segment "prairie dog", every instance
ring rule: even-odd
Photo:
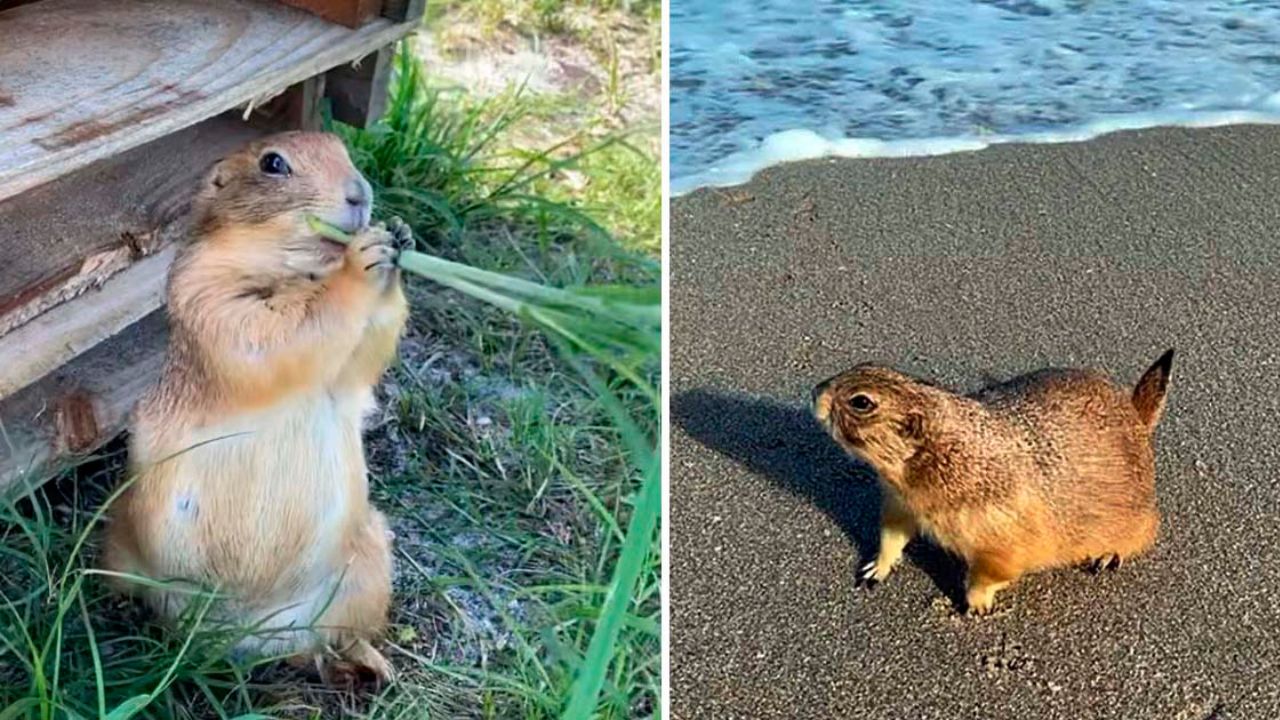
[[[385,517],[369,505],[361,423],[373,403],[372,388],[393,357],[408,312],[395,260],[408,229],[369,227],[372,192],[336,136],[319,133],[287,133],[259,140],[221,160],[208,172],[193,202],[193,236],[176,257],[168,282],[169,345],[162,375],[141,401],[131,422],[130,463],[134,482],[110,510],[103,563],[111,571],[209,585],[228,598],[215,607],[220,619],[256,629],[237,649],[258,654],[292,654],[307,660],[337,652],[344,670],[365,669],[387,680],[393,667],[371,644],[385,626],[390,596],[390,547]],[[126,590],[143,596],[162,616],[172,619],[185,609],[190,593],[125,582]],[[304,219],[311,213],[357,236],[347,247],[315,236]]]
[[[1154,544],[1160,522],[1155,497],[1153,434],[1164,409],[1174,351],[1168,350],[1144,374],[1133,389],[1119,387],[1101,373],[1083,370],[1042,369],[964,397],[883,366],[861,365],[819,384],[813,391],[814,415],[842,448],[871,465],[878,475],[883,497],[879,554],[859,570],[861,580],[871,583],[885,580],[911,537],[924,532],[968,563],[966,599],[970,614],[984,614],[992,610],[995,593],[1026,572],[1085,563],[1112,568]]]

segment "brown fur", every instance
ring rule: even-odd
[[[1160,526],[1155,496],[1153,436],[1168,390],[1172,354],[1170,350],[1146,372],[1133,391],[1121,388],[1099,372],[1045,369],[964,397],[882,366],[858,366],[819,385],[814,391],[814,414],[843,448],[876,469],[883,492],[881,539],[877,557],[862,568],[862,579],[875,583],[887,577],[911,537],[923,532],[968,562],[967,600],[971,613],[990,611],[994,593],[1027,572],[1088,562],[1117,566],[1120,561],[1150,548]]]
[[[368,228],[368,188],[336,136],[293,132],[254,143],[214,166],[195,200],[195,235],[173,264],[168,289],[170,340],[163,376],[141,401],[131,425],[130,462],[136,480],[111,510],[104,565],[117,572],[215,587],[229,599],[217,609],[224,620],[261,629],[242,644],[246,650],[321,656],[332,651],[386,679],[392,667],[370,644],[384,628],[390,596],[390,547],[385,519],[369,503],[360,422],[372,403],[372,387],[393,357],[408,312],[395,262],[395,239],[385,228]],[[183,611],[191,597],[180,590],[124,583],[170,619]],[[313,235],[303,218],[310,212],[358,234],[347,248]],[[259,159],[268,151],[284,155],[292,170],[287,177],[271,176],[259,169]]]

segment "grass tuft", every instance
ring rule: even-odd
[[[504,26],[525,34],[564,34],[576,32],[575,20],[583,16],[594,17],[616,13],[633,16],[654,23],[660,22],[661,0],[447,0],[434,5],[430,12],[432,19],[446,15],[460,15],[478,22],[486,32],[493,33]]]

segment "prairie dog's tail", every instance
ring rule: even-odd
[[[1139,417],[1148,430],[1153,430],[1162,416],[1171,377],[1171,365],[1175,350],[1169,349],[1144,373],[1137,383],[1134,390],[1132,400]]]

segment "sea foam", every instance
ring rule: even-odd
[[[1017,134],[890,140],[863,138],[826,139],[814,131],[802,129],[780,131],[765,138],[758,148],[736,152],[703,171],[671,180],[671,195],[678,196],[703,187],[727,187],[745,183],[761,170],[778,164],[825,158],[883,158],[932,156],[981,150],[996,144],[1013,143],[1065,143],[1086,141],[1113,132],[1165,126],[1210,127],[1244,124],[1280,124],[1280,111],[1261,108],[1257,110],[1193,112],[1139,113],[1096,120],[1079,126],[1057,130]]]
[[[926,155],[976,150],[996,143],[1081,141],[1112,131],[1166,125],[1201,126],[1280,120],[1280,3],[1255,1],[1131,0],[1127,2],[1088,2],[1084,0],[816,0],[801,7],[792,0],[747,0],[736,4],[709,0],[671,0],[671,163],[673,192],[740,183],[769,165],[812,158]]]

